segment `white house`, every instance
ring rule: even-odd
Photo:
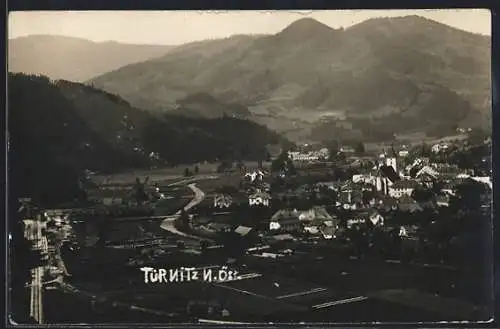
[[[233,201],[231,196],[229,195],[221,194],[217,194],[214,198],[214,208],[228,208],[232,205]]]
[[[397,181],[391,186],[390,186],[388,191],[390,196],[395,198],[399,198],[403,196],[404,195],[411,196],[414,190],[418,185],[417,181],[411,180],[399,180],[401,181]]]
[[[419,170],[415,176],[417,178],[418,178],[425,174],[426,175],[433,177],[434,179],[438,177],[439,175],[438,171],[437,171],[433,168],[431,166],[425,165],[427,166],[424,166]]]
[[[353,219],[348,219],[346,223],[348,228],[351,228],[353,225],[358,224],[364,224],[366,222],[364,218],[351,218]]]
[[[253,194],[248,197],[250,207],[251,206],[260,206],[258,205],[265,206],[269,206],[270,197],[269,193],[258,191],[257,192]]]
[[[369,174],[354,174],[352,178],[353,183],[363,183],[370,184],[375,186],[376,184],[377,176],[376,176]]]
[[[431,151],[434,153],[439,153],[445,151],[449,148],[449,145],[445,143],[440,143],[436,144],[431,147]]]
[[[470,177],[470,178],[476,181],[487,185],[491,190],[492,188],[492,180],[490,176],[482,177],[474,176]]]
[[[320,232],[322,233],[324,239],[330,240],[335,238],[336,228],[337,227],[329,226],[324,226],[320,228]]]
[[[384,195],[388,193],[388,191],[389,187],[393,185],[393,184],[390,179],[389,179],[386,177],[377,176],[376,178],[375,176],[375,186],[377,191],[383,193]]]
[[[301,212],[298,217],[300,221],[311,221],[315,220],[323,222],[332,220],[332,218],[329,213],[328,213],[324,207],[318,207],[318,206],[310,209],[306,211]]]
[[[417,158],[410,164],[405,168],[407,173],[409,173],[414,169],[419,169],[419,170],[424,166],[429,164],[429,158],[421,157],[423,158]]]
[[[397,163],[397,158],[395,157],[387,157],[386,159],[385,157],[385,162],[386,166],[392,167],[397,174],[398,170]]]
[[[270,221],[269,226],[269,230],[279,230],[281,227],[280,223],[277,221]]]
[[[455,190],[453,185],[449,184],[445,184],[441,190],[442,194],[446,196],[454,196],[455,194]]]
[[[258,170],[257,171],[249,172],[245,174],[245,178],[249,179],[252,183],[253,182],[257,180],[262,181],[265,175],[264,171]]]
[[[328,159],[330,155],[330,153],[328,149],[327,148],[323,148],[318,151],[318,153],[319,157],[324,159]]]
[[[439,207],[449,207],[449,196],[445,195],[441,195],[443,196],[438,196],[436,200],[436,205]]]
[[[319,228],[317,226],[311,225],[312,226],[307,225],[305,226],[304,227],[304,231],[305,231],[311,234],[318,234],[319,232]]]
[[[320,159],[320,155],[314,152],[303,153],[299,152],[290,152],[292,151],[288,152],[289,158],[293,161],[316,161]]]
[[[376,211],[370,213],[369,218],[373,225],[378,226],[383,226],[384,224],[384,218],[381,214]]]
[[[400,150],[398,153],[399,156],[402,157],[407,157],[409,155],[409,151],[407,150]]]
[[[339,151],[342,153],[354,153],[355,151],[356,150],[352,147],[348,146],[344,146],[342,147],[341,147]]]

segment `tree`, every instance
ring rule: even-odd
[[[420,148],[420,153],[419,151],[420,156],[424,157],[428,157],[432,156],[432,153],[431,146],[423,142]]]
[[[334,189],[331,189],[326,187],[322,187],[320,191],[321,193],[328,202],[330,204],[336,204],[338,198],[337,193]]]
[[[355,149],[354,147],[356,153],[360,154],[364,154],[365,152],[365,148],[363,142],[359,142],[355,145]]]
[[[461,184],[456,187],[455,196],[456,197],[452,198],[450,206],[467,211],[472,211],[480,209],[480,208],[483,203],[483,196],[488,192],[486,185],[472,180],[469,180]]]
[[[317,193],[314,189],[313,191],[312,189],[310,197],[310,201],[312,205],[317,205],[318,201]]]
[[[362,199],[364,204],[369,204],[369,203],[375,196],[375,195],[374,191],[370,191],[364,190],[362,192]]]
[[[288,156],[288,152],[285,150],[283,150],[281,154],[272,162],[271,166],[271,170],[274,172],[278,172],[284,170],[286,167],[287,161],[289,160]]]
[[[243,239],[234,231],[229,231],[231,232],[226,232],[222,233],[220,239],[224,247],[224,249],[229,257],[239,258],[245,254],[246,246]]]
[[[433,192],[430,190],[419,186],[413,190],[411,197],[418,202],[426,202],[431,200],[434,196]]]
[[[209,243],[207,242],[209,241],[203,240],[200,242],[200,246],[201,250],[203,253],[207,251]]]
[[[218,174],[219,173],[222,173],[229,169],[231,169],[233,165],[233,163],[229,161],[222,161],[219,165],[217,169]]]
[[[143,182],[141,182],[139,177],[137,177],[133,188],[133,196],[139,205],[143,203],[148,200],[148,195],[145,190],[145,185],[149,179],[149,177]]]
[[[180,224],[183,229],[188,230],[190,229],[190,219],[188,213],[182,207],[181,212],[181,213],[178,220],[179,220]]]
[[[487,133],[483,131],[480,129],[473,129],[472,131],[468,133],[468,139],[469,145],[481,145],[485,139],[491,135],[491,133]]]
[[[432,189],[431,187],[432,192],[436,195],[438,195],[440,194],[442,189],[444,188],[445,184],[443,181],[439,180],[435,180],[434,182],[433,180]]]
[[[334,141],[327,142],[325,146],[329,151],[330,159],[334,158],[337,154],[339,152],[340,148],[339,144],[337,140],[332,140]]]

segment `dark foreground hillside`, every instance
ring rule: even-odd
[[[85,170],[104,172],[114,172],[126,169],[221,160],[236,157],[243,160],[265,160],[267,144],[288,143],[285,139],[264,127],[249,121],[225,117],[214,119],[192,119],[175,116],[165,116],[155,115],[135,108],[119,97],[82,84],[65,81],[52,81],[45,77],[19,74],[9,74],[9,166],[12,195],[31,195],[44,204],[56,201],[71,201],[78,193],[78,179]]]

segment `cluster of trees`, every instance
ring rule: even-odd
[[[491,147],[483,144],[471,147],[464,150],[457,150],[450,155],[449,160],[451,163],[456,164],[459,168],[468,169],[472,169],[480,174],[485,176],[489,175],[491,168],[491,160],[488,161],[487,159],[491,159]]]
[[[52,207],[59,202],[72,201],[79,191],[78,182],[81,172],[85,168],[96,170],[100,161],[100,170],[106,165],[120,160],[114,151],[99,141],[97,137],[79,117],[72,110],[71,103],[60,94],[58,89],[51,81],[44,77],[19,75],[9,75],[9,157],[8,162],[10,178],[9,193],[14,198],[27,195],[31,196],[35,202],[44,206]],[[92,151],[87,150],[82,147],[87,141],[95,146]],[[99,161],[92,161],[93,156]]]
[[[427,239],[427,244],[428,258],[435,252],[437,257],[452,259],[464,253],[470,254],[474,250],[480,254],[488,240],[484,238],[491,229],[489,218],[492,212],[483,210],[483,205],[488,205],[491,200],[491,192],[486,185],[468,179],[463,183],[458,185],[455,190],[455,195],[450,198],[449,207],[437,208],[425,208],[420,212],[411,215],[402,214],[394,220],[420,227],[421,238]],[[433,197],[436,193],[435,188],[416,193],[425,200]],[[472,256],[464,261],[476,261]]]
[[[328,148],[330,156],[330,161],[342,160],[345,158],[345,154],[339,153],[342,146],[338,140],[329,140],[324,142],[324,145]],[[356,154],[361,155],[365,154],[365,146],[363,142],[359,140],[350,140],[346,141],[343,141],[343,144],[352,146]]]
[[[413,260],[418,259],[430,262],[438,262],[442,261],[466,264],[477,267],[484,266],[487,257],[483,256],[491,242],[486,237],[491,233],[490,212],[483,207],[491,202],[491,192],[487,186],[469,179],[456,187],[455,195],[450,198],[449,207],[424,207],[420,210],[412,213],[398,210],[380,211],[385,218],[386,225],[390,224],[393,228],[389,231],[373,225],[368,220],[363,224],[354,225],[348,229],[346,225],[350,212],[341,211],[337,213],[344,231],[341,238],[348,238],[353,249],[349,249],[348,253],[354,252],[361,256],[372,255],[399,257],[404,260]],[[413,197],[419,202],[431,201],[439,193],[442,183],[438,182],[433,187],[416,189]],[[415,232],[410,233],[410,237],[403,237],[398,234],[401,225],[417,228]]]
[[[292,160],[289,158],[288,154],[288,150],[284,149],[283,150],[280,154],[271,164],[271,171],[275,173],[281,173],[279,172],[285,173],[288,175],[292,175],[296,174],[296,169],[294,165]]]
[[[189,177],[193,175],[193,174],[195,175],[199,173],[199,166],[195,164],[194,169],[186,168],[184,170],[184,177]]]
[[[209,119],[198,119],[167,115],[160,119],[155,118],[148,121],[142,133],[142,139],[146,148],[155,152],[171,164],[194,163],[202,161],[215,162],[221,159],[239,159],[257,161],[266,160],[268,153],[265,145],[272,144],[290,143],[283,138],[262,126],[246,120],[228,117]]]
[[[176,219],[175,224],[176,227],[180,230],[184,232],[189,232],[192,230],[191,226],[191,222],[189,214],[183,209],[185,208],[181,208],[180,211],[180,215],[178,219]]]

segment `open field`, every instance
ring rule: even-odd
[[[151,182],[173,183],[177,180],[184,179],[184,171],[187,167],[193,174],[196,164],[187,164],[185,165],[179,165],[175,167],[167,167],[145,170],[137,170],[106,175],[96,175],[92,176],[93,180],[99,183],[109,180],[109,184],[133,184],[138,176],[142,180],[149,176]],[[202,163],[196,165],[199,167],[198,175],[208,175],[217,173],[217,167],[221,164],[217,162],[218,163]],[[250,170],[258,168],[258,163],[255,161],[243,161],[244,165]],[[263,162],[263,168],[270,168],[270,162]]]
[[[228,186],[232,186],[238,188],[240,182],[242,178],[239,173],[235,173],[231,174],[221,174],[218,179],[206,180],[201,180],[196,182],[196,186],[200,188],[204,193],[208,195],[212,193],[221,187]]]
[[[444,142],[462,141],[468,138],[467,134],[459,134],[447,136],[441,138],[429,137],[422,133],[412,133],[414,134],[400,135],[396,136],[395,140],[399,143],[403,143],[411,147],[412,146],[420,145],[424,143],[432,145]],[[365,148],[366,152],[378,152],[384,150],[384,147],[387,151],[390,148],[392,141],[387,141],[376,143],[368,142],[364,143]]]

